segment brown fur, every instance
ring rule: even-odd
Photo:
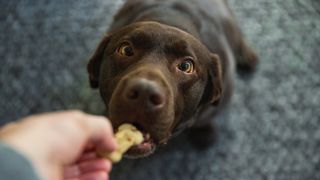
[[[107,35],[102,40],[88,65],[91,86],[99,89],[108,111],[108,115],[115,128],[124,122],[136,124],[144,130],[150,133],[156,144],[165,144],[172,134],[176,134],[186,128],[192,126],[196,129],[202,131],[201,139],[212,136],[212,118],[227,105],[231,99],[235,64],[250,71],[254,70],[257,63],[257,58],[255,54],[246,44],[230,10],[224,0],[206,0],[202,1],[190,0],[131,0],[126,3],[116,16]],[[195,65],[195,73],[187,74],[177,69],[178,64],[184,61],[187,57],[191,57]],[[133,47],[134,55],[129,57],[119,55],[116,50],[123,42],[127,42]],[[135,87],[141,95],[136,99],[131,99],[127,96]],[[150,98],[156,96],[156,104],[150,104]]]

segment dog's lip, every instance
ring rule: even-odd
[[[135,156],[136,157],[142,156],[146,156],[150,154],[154,151],[156,147],[156,143],[155,142],[152,138],[149,133],[145,132],[142,132],[143,134],[144,139],[143,142],[130,148],[127,152],[126,154],[130,156],[131,155]]]
[[[138,145],[132,147],[135,148],[146,148],[146,146],[149,146],[156,145],[156,144],[152,138],[151,137],[149,133],[145,133],[144,131],[143,136],[144,139],[143,142]]]
[[[137,156],[146,156],[152,153],[155,149],[157,145],[155,144],[157,144],[154,139],[153,139],[151,134],[143,128],[140,124],[136,123],[131,123],[142,133],[143,137],[143,142],[137,145],[133,146],[128,150],[126,154],[130,156],[130,155]]]

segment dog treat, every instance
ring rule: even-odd
[[[123,154],[130,148],[135,145],[137,145],[143,142],[143,136],[142,134],[137,128],[130,124],[124,124],[119,127],[117,132],[116,132],[115,136],[118,146],[118,147],[115,151],[111,152],[98,152],[98,155],[107,158],[113,162],[114,163],[115,163],[119,162],[122,158]]]

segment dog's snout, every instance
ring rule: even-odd
[[[155,82],[154,81],[142,78],[136,78],[134,79],[130,79],[126,82],[128,83],[125,90],[124,91],[124,98],[127,102],[129,104],[136,105],[134,106],[140,107],[144,107],[148,109],[149,110],[153,110],[159,108],[161,108],[165,102],[164,95],[164,94],[161,87]]]

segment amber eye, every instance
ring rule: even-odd
[[[119,48],[117,50],[118,53],[123,56],[133,56],[134,54],[133,48],[131,47],[129,43],[124,43],[122,44],[121,44]]]
[[[186,73],[192,73],[194,70],[194,65],[192,60],[186,60],[184,61],[178,65],[178,69],[181,71],[185,72]]]

